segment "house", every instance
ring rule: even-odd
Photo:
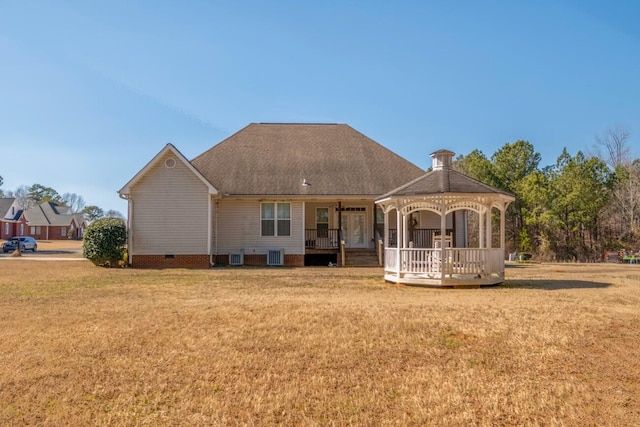
[[[26,210],[22,214],[19,227],[19,235],[24,235],[31,236],[39,240],[54,240],[81,239],[87,226],[86,220],[82,214],[72,212],[71,208],[51,201],[47,201]]]
[[[374,204],[376,198],[422,175],[424,171],[346,124],[300,124],[252,123],[191,160],[186,159],[174,145],[168,144],[119,190],[120,197],[128,200],[128,252],[132,267],[181,267],[206,268],[216,265],[276,265],[297,266],[334,263],[347,265],[352,254],[371,254],[377,265],[376,249],[382,237],[384,215]],[[434,222],[439,229],[440,221],[425,215],[415,221]],[[446,218],[453,230],[455,219],[451,216]]]
[[[20,228],[19,226],[21,217],[23,212],[16,198],[11,197],[7,198],[0,198],[0,238],[5,240],[19,234]]]

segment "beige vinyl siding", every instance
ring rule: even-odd
[[[291,221],[290,236],[261,236],[261,213],[260,200],[223,199],[218,202],[217,211],[217,226],[218,254],[226,254],[243,250],[245,254],[266,254],[269,249],[284,249],[285,254],[304,254],[304,246],[303,203],[299,201],[291,201],[273,198],[261,200],[265,202],[284,202],[291,203]]]
[[[329,218],[329,228],[333,228],[333,229],[338,227],[336,219],[335,210],[338,204],[334,203],[320,202],[305,202],[305,223],[304,227],[307,229],[316,229],[316,208],[328,208]]]
[[[441,225],[441,219],[440,215],[434,212],[430,211],[422,210],[424,211],[419,211],[420,215],[420,228],[432,228],[439,229]],[[453,228],[453,218],[452,213],[448,213],[446,217],[446,228]]]
[[[133,226],[132,234],[132,255],[154,255],[163,254],[168,255],[209,254],[208,241],[208,220],[209,198],[207,186],[182,162],[170,153],[162,157],[131,190]],[[175,167],[169,168],[165,166],[165,160],[170,157],[177,159]]]

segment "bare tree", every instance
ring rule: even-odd
[[[631,161],[631,155],[630,148],[628,144],[630,137],[630,132],[625,128],[619,125],[607,129],[600,135],[596,135],[596,151],[598,152],[598,156],[604,161],[613,169],[620,165],[628,165]],[[605,154],[601,154],[601,148],[605,150]]]
[[[104,216],[107,217],[112,217],[122,219],[124,220],[125,219],[124,215],[120,212],[116,210],[111,209],[107,211],[106,211]]]
[[[29,197],[29,189],[26,185],[21,185],[14,191],[9,191],[6,193],[6,197],[15,197],[21,209],[26,210],[36,205],[35,201]]]
[[[71,208],[74,213],[81,212],[84,208],[86,204],[82,196],[75,193],[65,193],[60,197],[64,203]]]

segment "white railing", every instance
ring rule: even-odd
[[[504,272],[504,250],[497,248],[486,249],[474,248],[445,248],[443,260],[441,249],[409,248],[402,248],[400,252],[400,273],[420,274],[429,273],[443,273],[449,275],[455,274],[474,275],[483,275],[500,274]],[[398,272],[397,259],[398,248],[385,248],[384,265],[386,272]]]
[[[396,256],[397,254],[397,249],[395,248],[385,248],[384,251],[384,265],[386,270],[390,271],[394,271],[396,270],[397,260]]]

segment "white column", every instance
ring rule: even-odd
[[[479,219],[478,223],[479,229],[479,247],[484,249],[485,245],[484,224],[484,212],[481,211],[479,214]]]
[[[504,252],[505,242],[505,226],[506,228],[505,221],[505,215],[506,211],[504,208],[504,204],[503,207],[500,211],[500,247]]]
[[[402,237],[401,226],[402,223],[400,210],[396,205],[396,210],[397,212],[396,217],[397,231],[396,244],[397,248],[396,257],[396,271],[398,282],[400,281],[401,259],[401,250],[403,235]]]
[[[389,245],[389,215],[387,210],[385,208],[384,217],[384,248],[387,248]]]
[[[487,237],[486,246],[488,248],[492,248],[492,214],[491,207],[489,207],[486,216],[486,233]]]
[[[408,231],[408,218],[406,214],[403,214],[402,217],[403,238],[403,248],[405,248],[409,247],[409,239],[410,237]]]
[[[440,279],[443,286],[445,282],[445,271],[447,270],[446,243],[446,206],[444,196],[441,201],[440,212],[441,219],[440,230],[441,231],[440,236],[441,241],[440,244],[440,259],[441,267],[440,265],[441,275]]]

